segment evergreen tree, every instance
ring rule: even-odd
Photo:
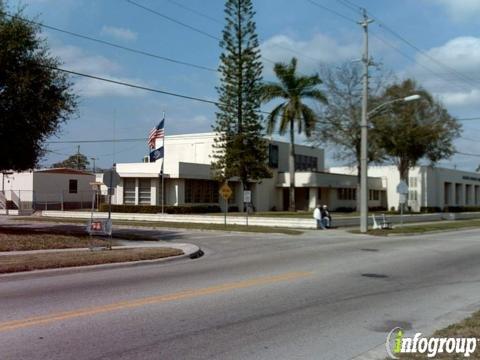
[[[271,176],[267,164],[267,143],[264,138],[264,132],[260,112],[260,89],[262,78],[262,66],[259,45],[254,18],[255,14],[251,0],[227,0],[225,5],[226,23],[220,45],[223,51],[220,57],[219,71],[221,72],[221,82],[217,89],[219,96],[218,110],[216,114],[216,122],[213,128],[217,135],[215,141],[212,165],[214,176],[221,181],[225,181],[233,177],[239,177],[245,190],[249,188],[248,182]]]

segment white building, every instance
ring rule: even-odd
[[[95,175],[84,171],[62,168],[52,169],[38,170],[19,172],[3,172],[0,178],[0,208],[6,208],[7,204],[10,208],[17,209],[69,209],[87,207],[91,204],[92,190],[90,183],[95,181]]]
[[[224,205],[218,194],[219,183],[212,178],[210,166],[215,133],[200,133],[170,136],[165,137],[164,192],[166,205],[174,206],[191,205]],[[330,209],[349,208],[353,210],[356,206],[356,176],[341,174],[326,173],[324,166],[324,150],[296,144],[296,173],[295,177],[296,191],[295,197],[297,208],[306,210],[314,208],[318,204],[327,204]],[[112,201],[116,204],[145,205],[158,205],[162,204],[161,168],[162,160],[152,163],[117,163],[116,169],[121,178]],[[289,197],[289,171],[288,167],[289,143],[269,140],[269,165],[274,176],[269,179],[264,179],[252,185],[252,203],[256,211],[287,210]],[[386,206],[385,188],[381,178],[369,178],[369,186],[375,194],[369,204],[372,208]],[[233,179],[228,183],[233,190],[232,197],[228,204],[242,209],[243,193],[240,182]]]
[[[480,207],[480,175],[479,173],[427,166],[418,166],[409,170],[409,184],[408,205],[415,211],[420,211],[426,208],[441,210],[454,207]],[[382,178],[387,188],[387,197],[388,207],[398,209],[399,203],[399,195],[395,190],[400,181],[400,177],[397,167],[393,166],[369,166],[368,175]],[[330,171],[336,173],[342,173],[352,175],[356,175],[357,171],[356,168],[346,167],[331,167]]]

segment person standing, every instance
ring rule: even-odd
[[[314,209],[313,216],[313,217],[316,221],[316,228],[319,229],[325,229],[325,227],[322,222],[322,218],[320,205],[316,205],[318,206]]]

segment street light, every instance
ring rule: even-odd
[[[368,141],[368,135],[367,131],[368,127],[368,118],[375,114],[380,110],[388,105],[398,102],[408,102],[418,100],[422,97],[417,94],[413,94],[406,97],[388,101],[376,107],[367,113],[364,113],[365,119],[363,119],[362,124],[361,143],[362,155],[360,161],[360,171],[361,169],[360,178],[360,232],[365,234],[368,230],[368,161],[367,157]]]

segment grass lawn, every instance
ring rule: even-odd
[[[182,255],[182,251],[178,249],[166,248],[152,248],[140,249],[121,249],[98,251],[73,251],[36,254],[4,255],[0,255],[0,273],[7,273],[46,269],[92,265],[122,262],[127,262],[143,260],[151,260],[173,256]]]
[[[372,235],[383,236],[387,236],[391,234],[416,234],[429,232],[434,231],[451,231],[459,229],[472,228],[480,227],[480,220],[459,220],[455,221],[440,221],[436,223],[400,226],[396,225],[395,229],[387,230],[383,230],[379,229],[373,230],[369,230],[368,234]],[[352,230],[351,233],[359,233],[359,230]]]
[[[102,239],[96,238],[91,238],[88,236],[77,236],[69,234],[43,233],[37,233],[29,229],[10,229],[0,228],[0,252],[13,251],[38,250],[51,249],[60,249],[83,248],[102,246],[108,246],[108,242]]]
[[[434,333],[433,337],[445,337],[468,338],[473,337],[480,338],[480,311],[475,313],[470,317],[456,324],[451,325]],[[435,359],[445,360],[448,359],[467,359],[462,354],[446,354],[444,353],[435,355]],[[413,354],[405,354],[398,357],[405,360],[429,359],[427,355]],[[477,344],[477,349],[468,359],[480,359],[480,348]]]
[[[126,225],[142,227],[165,228],[176,228],[202,230],[238,231],[241,232],[266,233],[277,233],[291,235],[298,235],[304,233],[299,230],[278,227],[256,226],[234,225],[227,225],[226,227],[222,224],[187,223],[160,221],[155,222],[151,221],[140,221],[118,220],[113,220],[113,225]],[[69,218],[58,218],[36,217],[20,217],[13,220],[18,220],[32,222],[44,222],[67,223],[86,224],[87,219]]]

